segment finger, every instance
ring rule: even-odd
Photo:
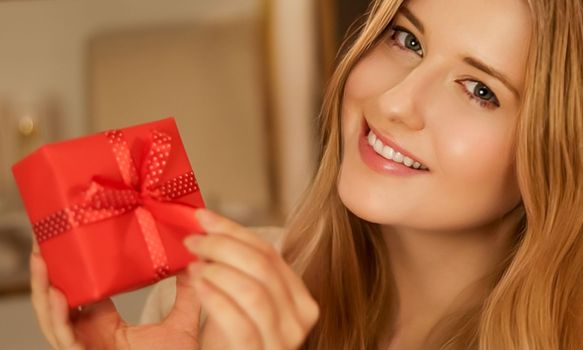
[[[196,209],[196,215],[199,222],[203,227],[206,233],[212,234],[217,233],[225,234],[236,238],[265,253],[268,253],[273,247],[267,242],[252,231],[228,218],[220,215],[206,208]]]
[[[193,283],[193,279],[188,269],[184,269],[176,275],[176,293],[174,305],[164,322],[176,329],[179,329],[198,336],[198,332],[200,325],[200,315],[201,305],[199,297]]]
[[[214,260],[220,260],[216,253],[235,252],[239,248],[235,247],[237,242],[244,243],[238,245],[246,251],[241,252],[243,256],[238,260],[241,262],[252,261],[254,256],[256,257],[255,261],[264,262],[262,266],[269,267],[275,267],[279,270],[285,264],[279,255],[269,243],[262,239],[250,230],[227,218],[217,214],[206,208],[196,209],[196,215],[199,222],[209,235],[193,235],[186,238],[185,243],[193,253],[198,254],[197,242],[212,240],[212,236],[228,237],[233,239],[230,241],[223,241],[231,247],[223,246],[214,246],[209,249],[211,256],[205,256],[205,247],[201,250],[202,258]],[[282,294],[285,298],[285,302],[291,302],[292,295],[285,288],[281,290],[273,290],[278,294]],[[239,267],[238,262],[233,260],[229,261],[222,260],[223,263],[230,263],[235,267]],[[253,276],[261,281],[263,276]],[[283,281],[283,276],[276,276],[279,278]],[[230,254],[223,254],[228,258]],[[264,270],[270,271],[273,269],[269,268]],[[272,282],[272,279],[263,282]],[[249,273],[252,271],[245,271]]]
[[[227,337],[232,349],[240,349],[251,350],[262,349],[262,343],[259,331],[256,327],[251,319],[227,296],[218,289],[201,278],[195,278],[194,283],[195,288],[200,296],[202,307],[207,311],[208,317],[214,321],[225,336]]]
[[[261,238],[252,231],[242,226],[230,219],[220,215],[206,208],[196,209],[196,215],[199,222],[208,234],[223,234],[240,240],[257,249],[270,259],[274,267],[276,267],[285,283],[289,288],[290,292],[290,296],[297,310],[302,310],[298,316],[301,320],[302,325],[307,329],[311,328],[317,320],[319,316],[319,308],[309,291],[302,280],[280,256],[273,246]]]
[[[82,347],[76,342],[75,337],[69,317],[69,314],[67,302],[63,294],[53,287],[49,287],[49,306],[52,325],[56,343],[59,349],[67,350],[71,349],[81,349]]]
[[[49,301],[49,282],[45,263],[39,253],[33,251],[30,256],[30,266],[31,302],[39,325],[43,334],[52,348],[57,348],[57,344],[54,337],[50,316]]]
[[[291,305],[276,305],[273,297],[265,286],[252,277],[233,267],[219,263],[205,263],[199,265],[200,271],[200,277],[209,282],[236,303],[255,324],[261,335],[265,349],[296,348],[302,344],[305,334],[298,321],[292,315],[293,311]],[[284,319],[287,323],[282,327]]]
[[[107,298],[87,305],[83,305],[82,310],[78,316],[81,322],[89,325],[96,331],[103,332],[101,333],[113,332],[115,328],[118,328],[125,324],[124,320],[121,317],[115,305],[111,299]]]
[[[118,348],[113,344],[118,344],[120,349],[125,347],[115,341],[124,341],[128,338],[114,338],[114,334],[118,331],[127,326],[119,314],[112,300],[108,298],[97,302],[83,306],[81,311],[70,310],[70,318],[73,325],[77,341],[82,344],[86,344],[89,349],[109,349]]]
[[[252,278],[263,287],[274,301],[274,307],[281,311],[277,326],[289,334],[291,339],[297,339],[303,337],[305,331],[299,314],[299,310],[295,307],[291,298],[291,293],[274,265],[274,261],[279,258],[274,256],[268,257],[261,252],[235,238],[220,234],[213,234],[197,238],[198,243],[193,246],[191,241],[186,241],[198,256],[218,262],[238,270]]]
[[[292,297],[295,308],[300,311],[298,312],[301,324],[306,331],[312,328],[319,318],[319,307],[303,281],[291,268],[283,259],[277,259],[275,264],[289,289]]]
[[[62,293],[50,285],[45,263],[40,254],[32,252],[30,260],[31,276],[31,300],[42,331],[53,349],[82,349],[81,345],[76,342],[71,316],[78,322],[81,318],[82,324],[76,323],[75,328],[85,328],[85,332],[80,332],[93,340],[87,343],[102,342],[99,338],[108,338],[101,336],[90,336],[94,335],[112,334],[114,327],[118,326],[122,321],[111,300],[107,300],[86,306],[84,313],[70,312],[66,299]]]
[[[36,239],[33,239],[32,242],[32,252],[36,253],[40,253],[40,249],[38,243]]]

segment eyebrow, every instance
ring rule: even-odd
[[[509,79],[503,74],[497,70],[483,62],[473,57],[466,56],[462,58],[462,61],[486,73],[502,82],[508,89],[512,92],[516,99],[520,99],[520,95],[517,89],[511,84]],[[398,11],[407,18],[421,33],[421,34],[425,34],[425,29],[423,24],[407,7],[403,6]]]
[[[491,67],[475,58],[471,57],[463,57],[462,61],[492,76],[496,78],[500,81],[512,92],[516,99],[520,99],[520,95],[516,88],[510,83],[509,79],[504,76],[503,74]]]
[[[425,34],[424,30],[424,26],[420,20],[406,7],[403,6],[398,10],[423,34]]]

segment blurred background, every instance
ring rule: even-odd
[[[369,0],[3,0],[0,4],[0,350],[49,349],[42,338],[30,303],[28,264],[32,232],[11,173],[11,165],[43,144],[174,116],[207,206],[248,226],[281,226],[314,172],[318,154],[317,117],[326,83],[333,69],[341,42],[360,24]],[[127,321],[136,322],[149,287],[137,291],[116,296],[114,301]]]

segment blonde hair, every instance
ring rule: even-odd
[[[518,349],[583,349],[583,176],[583,2],[576,0],[528,0],[532,14],[532,38],[526,71],[524,98],[515,133],[516,169],[523,203],[510,214],[517,216],[516,234],[511,251],[492,274],[484,277],[476,302],[454,311],[435,328],[434,347],[441,349],[479,349],[483,350]],[[351,69],[379,38],[402,4],[402,0],[373,0],[356,38],[342,56],[329,83],[320,115],[320,163],[310,185],[286,221],[287,232],[282,249],[283,257],[303,279],[320,306],[320,318],[301,349],[376,349],[386,323],[391,321],[395,305],[395,292],[387,262],[387,251],[378,225],[361,219],[348,211],[339,198],[337,184],[342,155],[340,113],[344,86]]]

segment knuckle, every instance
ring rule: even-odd
[[[285,338],[286,348],[294,349],[299,348],[302,344],[304,340],[306,335],[306,331],[299,324],[294,322],[292,326],[290,326],[285,329],[281,329],[281,334],[286,334],[287,336]]]
[[[254,287],[247,288],[244,296],[247,301],[248,305],[254,309],[260,310],[264,310],[269,308],[269,297],[262,287],[256,286],[252,286]]]
[[[239,344],[245,344],[253,348],[261,348],[261,344],[259,342],[261,338],[257,330],[247,322],[243,322],[238,328],[239,329],[236,333],[236,339]]]
[[[265,259],[269,262],[270,266],[274,265],[275,264],[280,260],[280,257],[277,251],[271,246],[263,248]]]
[[[313,327],[318,320],[320,316],[320,308],[318,304],[315,300],[311,299],[310,300],[307,304],[307,308],[306,312],[307,316],[307,321],[309,325],[310,328]]]
[[[256,277],[260,278],[263,280],[265,277],[270,276],[272,267],[272,262],[265,255],[254,261],[253,268],[257,275]]]
[[[262,252],[267,256],[271,258],[274,258],[277,253],[277,252],[271,244],[266,241],[262,240],[264,239],[259,239],[257,242],[257,246],[261,252]]]

